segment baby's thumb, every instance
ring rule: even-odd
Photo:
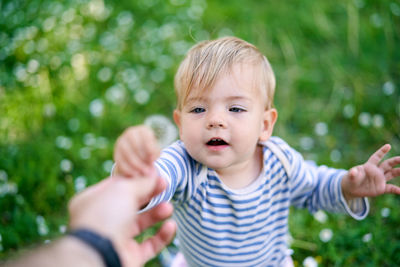
[[[349,172],[349,178],[351,179],[355,179],[358,175],[359,171],[358,173],[358,167],[354,167],[350,169]]]

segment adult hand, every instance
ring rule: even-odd
[[[152,209],[142,214],[137,213],[138,209],[152,198],[164,190],[166,186],[164,180],[155,176],[151,177],[135,177],[135,179],[129,179],[117,176],[117,177],[108,178],[99,183],[88,188],[73,198],[70,202],[69,208],[70,218],[70,226],[71,230],[81,228],[88,228],[106,237],[110,238],[116,250],[120,257],[123,266],[141,266],[158,253],[172,240],[176,230],[176,224],[172,221],[166,221],[155,235],[146,240],[141,243],[136,242],[133,238],[155,223],[168,218],[172,213],[173,209],[170,203],[163,203]]]

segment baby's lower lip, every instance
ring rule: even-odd
[[[229,145],[227,144],[225,145],[206,145],[209,150],[216,151],[220,151],[228,147]]]

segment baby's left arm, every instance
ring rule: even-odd
[[[395,168],[396,165],[400,164],[400,156],[395,157],[385,160],[382,163],[381,161],[385,155],[392,147],[387,143],[378,150],[370,157],[366,163],[351,168],[343,178],[341,184],[343,194],[347,201],[349,201],[355,198],[364,197],[373,197],[388,193],[396,194],[400,194],[400,187],[386,182],[400,175],[400,168]]]

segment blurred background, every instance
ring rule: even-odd
[[[110,175],[114,142],[126,127],[145,122],[155,127],[161,144],[167,144],[178,137],[170,118],[175,105],[172,78],[187,49],[199,41],[229,35],[235,35],[256,45],[269,58],[277,77],[275,105],[279,112],[275,134],[282,137],[308,159],[337,168],[348,168],[366,161],[373,152],[385,143],[392,143],[391,157],[400,154],[400,2],[396,0],[281,1],[153,0],[118,1],[88,0],[55,1],[51,0],[0,0],[0,261],[15,256],[33,246],[47,242],[65,233],[67,226],[67,202],[73,194]],[[387,195],[371,200],[371,213],[364,221],[356,221],[347,216],[318,212],[314,216],[303,210],[293,210],[290,217],[291,245],[296,266],[395,266],[400,264],[400,196]],[[160,266],[156,258],[147,266]]]

